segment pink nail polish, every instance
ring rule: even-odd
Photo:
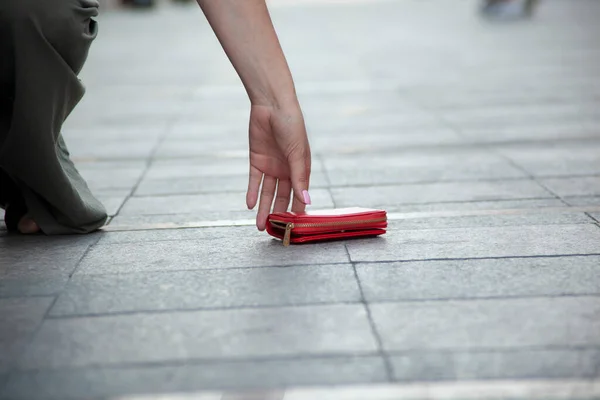
[[[307,190],[305,190],[302,192],[304,199],[304,203],[308,205],[312,204],[311,203],[311,199],[309,194]]]

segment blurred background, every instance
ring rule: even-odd
[[[527,1],[496,1],[488,3],[468,0],[445,1],[271,0],[270,5],[275,24],[293,72],[306,117],[315,157],[314,188],[329,189],[315,192],[322,207],[352,203],[347,186],[443,182],[447,180],[492,180],[529,178],[540,163],[550,177],[597,170],[598,104],[598,2],[591,0],[550,0],[537,3],[533,15],[526,13]],[[82,76],[89,93],[68,121],[64,131],[75,158],[83,160],[128,160],[127,179],[120,172],[116,181],[98,182],[93,163],[79,164],[99,193],[115,212],[130,193],[130,183],[139,180],[149,158],[153,161],[133,196],[245,190],[245,165],[248,104],[241,84],[195,2],[155,0],[152,8],[108,3],[100,19],[100,34]],[[463,197],[463,189],[431,194],[433,203],[509,199],[534,203],[548,193],[487,186],[477,195]],[[390,207],[392,212],[425,208],[410,190],[382,189],[372,191],[374,205]],[[207,189],[206,176],[187,170],[194,161],[209,163],[208,155],[219,162],[216,173],[231,164],[238,177],[218,181],[221,189]],[[588,164],[578,169],[561,168],[563,158],[585,160]],[[182,167],[173,176],[153,172],[163,164]],[[592,191],[564,192],[564,196],[596,194]],[[164,182],[164,178],[187,178],[182,183]],[[426,207],[461,208],[462,204]],[[230,211],[239,209],[237,201]]]

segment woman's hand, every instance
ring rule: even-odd
[[[288,207],[293,192],[292,211],[301,212],[310,201],[308,190],[310,174],[311,158],[303,117],[298,102],[292,77],[270,17],[265,0],[197,0],[228,57],[243,83],[252,104],[249,129],[250,155],[250,172],[246,206],[253,209],[258,201],[260,189],[260,199],[257,223],[258,230],[265,230],[266,221],[274,200],[274,211],[285,211]]]
[[[303,212],[306,204],[311,202],[308,192],[311,169],[311,154],[304,121],[300,108],[297,104],[286,108],[276,108],[272,106],[253,105],[251,109],[249,132],[250,165],[249,182],[246,201],[248,208],[253,209],[256,205],[260,197],[259,207],[256,222],[259,230],[265,230],[267,217],[271,211],[280,212],[288,210],[292,198],[292,212]]]

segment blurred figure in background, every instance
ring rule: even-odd
[[[484,15],[491,17],[517,17],[532,17],[538,2],[538,0],[483,0],[481,10]]]

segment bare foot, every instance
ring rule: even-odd
[[[36,222],[32,219],[29,216],[25,215],[20,220],[18,224],[18,229],[20,233],[25,234],[33,234],[37,233],[41,230],[40,229]]]

